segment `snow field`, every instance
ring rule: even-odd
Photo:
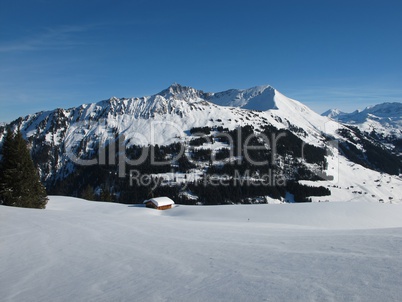
[[[355,202],[264,205],[198,206],[179,206],[167,211],[152,210],[140,206],[91,202],[72,198],[51,196],[46,210],[0,207],[0,267],[3,273],[0,278],[1,301],[285,301],[397,301],[402,294],[402,256],[402,205]]]

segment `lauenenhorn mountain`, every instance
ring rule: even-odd
[[[270,86],[260,86],[242,90],[236,89],[215,93],[209,93],[189,87],[174,84],[154,95],[137,98],[112,98],[97,103],[87,104],[72,108],[40,112],[19,118],[8,125],[14,131],[19,128],[28,142],[35,163],[39,169],[41,178],[50,193],[77,196],[88,194],[96,199],[113,200],[128,203],[139,203],[149,195],[168,195],[184,203],[197,204],[219,203],[301,201],[331,201],[364,200],[378,202],[402,202],[402,182],[399,176],[402,169],[401,157],[398,150],[387,145],[383,133],[398,135],[391,116],[386,117],[391,122],[375,135],[376,123],[367,130],[353,126],[343,113],[332,111],[323,116],[316,113],[298,101],[288,98]],[[129,160],[122,162],[122,152],[129,159],[136,159],[144,152],[153,153],[158,160],[168,163],[153,168],[147,160],[139,166],[132,166]],[[141,175],[150,175],[151,184],[145,187],[130,183],[130,172],[134,168]],[[373,117],[375,112],[385,112],[384,108],[374,108],[352,114],[357,121],[379,121]],[[266,159],[264,166],[245,161],[244,140],[254,134],[247,144],[254,148],[249,152],[258,163]],[[228,187],[212,185],[214,180],[227,176],[238,179],[240,183],[231,183]],[[6,126],[0,126],[0,142],[4,136]],[[271,183],[267,186],[257,186],[268,178]],[[254,180],[255,184],[244,186],[244,180]],[[390,108],[389,115],[397,110]],[[77,159],[84,161],[77,164]]]

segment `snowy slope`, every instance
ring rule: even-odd
[[[303,104],[287,97],[271,86],[268,85],[264,86],[259,86],[243,90],[238,90],[234,89],[219,93],[212,94],[209,100],[214,103],[223,106],[237,107],[251,110],[264,111],[266,117],[271,123],[280,128],[287,127],[294,125],[303,128],[307,133],[309,142],[315,144],[319,144],[321,132],[336,136],[335,130],[342,126],[328,118],[321,116]]]
[[[393,135],[398,138],[402,138],[402,103],[395,102],[393,103],[384,103],[373,106],[366,107],[364,110],[357,110],[351,113],[345,113],[336,109],[332,109],[325,112],[321,115],[329,117],[344,123],[354,125],[360,128],[364,132],[371,133],[372,131],[384,135],[385,137]]]
[[[402,179],[399,177],[391,176],[384,173],[379,173],[356,164],[341,156],[328,157],[329,162],[328,173],[334,176],[334,180],[314,182],[310,181],[301,181],[301,183],[314,186],[321,185],[327,187],[331,190],[331,196],[319,197],[312,197],[313,201],[355,201],[355,200],[379,203],[398,203],[402,204]]]
[[[402,255],[402,207],[398,205],[365,203],[328,203],[201,207],[179,206],[167,211],[158,211],[141,207],[118,204],[98,203],[63,197],[51,197],[46,211],[0,206],[1,225],[0,232],[1,247],[0,252],[0,289],[3,301],[236,301],[398,301],[402,294]]]

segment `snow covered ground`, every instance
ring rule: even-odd
[[[207,206],[178,206],[168,211],[159,211],[138,206],[92,202],[66,197],[51,197],[46,210],[0,207],[0,287],[1,301],[381,301],[398,301],[402,295],[402,205],[361,202],[352,202],[262,205]]]
[[[336,155],[327,157],[328,165],[327,174],[333,176],[334,180],[322,181],[310,181],[302,180],[300,183],[312,186],[323,186],[328,188],[332,191],[330,196],[311,197],[313,201],[364,201],[378,203],[398,203],[402,204],[402,177],[387,174],[368,169],[362,166],[350,161],[344,157],[337,154]],[[339,151],[332,148],[332,152],[336,153]]]

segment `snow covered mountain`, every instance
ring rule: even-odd
[[[336,119],[340,119],[343,115],[347,115],[348,114],[341,111],[338,109],[330,109],[321,114],[323,115],[321,116],[326,116],[330,118]]]
[[[296,181],[310,185],[333,188],[334,183],[343,185],[343,189],[331,189],[331,196],[326,196],[325,200],[351,200],[364,191],[366,200],[398,201],[394,188],[400,180],[397,176],[392,176],[383,184],[383,173],[398,175],[402,166],[400,160],[395,164],[391,164],[396,158],[371,138],[326,116],[319,115],[298,101],[288,98],[270,86],[260,86],[242,90],[234,89],[216,93],[208,93],[189,87],[174,84],[155,95],[131,98],[112,98],[96,103],[83,105],[73,108],[40,112],[17,119],[9,124],[15,132],[18,127],[30,144],[32,155],[49,190],[53,192],[79,196],[85,186],[90,186],[99,191],[101,182],[119,197],[122,186],[120,180],[112,180],[108,175],[114,175],[117,171],[100,160],[96,168],[79,166],[72,158],[95,159],[103,147],[111,149],[115,141],[129,148],[134,157],[144,148],[157,145],[160,157],[164,159],[173,158],[179,145],[185,149],[184,158],[172,162],[168,169],[141,167],[159,180],[169,176],[168,170],[174,169],[174,180],[168,181],[169,186],[181,186],[185,183],[199,181],[202,175],[214,172],[231,171],[230,164],[244,159],[243,149],[239,149],[237,154],[225,154],[237,147],[222,138],[233,138],[240,133],[254,133],[260,137],[252,145],[265,150],[255,152],[257,157],[272,157],[271,165],[260,167],[243,165],[240,170],[249,169],[256,175],[260,175],[269,167],[279,170],[288,181]],[[271,139],[282,134],[277,150],[272,150],[272,145],[260,140],[263,135]],[[292,200],[293,196],[278,188],[279,192],[268,192],[276,198]],[[197,199],[196,188],[181,193]],[[212,155],[220,155],[220,160],[211,162],[206,159]],[[359,172],[352,180],[348,177],[360,169],[365,171],[363,175]],[[4,138],[5,127],[0,127],[0,141]],[[362,183],[375,182],[374,189]],[[358,185],[362,190],[348,190]],[[203,139],[196,130],[204,131]],[[182,175],[184,180],[178,180],[178,172]],[[328,180],[316,182],[320,177]],[[378,182],[382,184],[381,188],[377,187]]]
[[[374,139],[383,144],[396,153],[402,155],[402,103],[395,102],[393,103],[384,103],[373,106],[366,107],[364,110],[357,110],[351,113],[342,112],[336,109],[332,109],[325,112],[322,115],[333,119],[348,125],[356,127],[362,132]]]
[[[395,102],[393,103],[384,103],[373,106],[366,107],[364,110],[357,110],[351,113],[345,113],[336,109],[332,109],[325,112],[321,115],[326,116],[344,123],[357,126],[362,131],[367,133],[376,132],[386,137],[393,136],[397,138],[402,138],[402,103]]]

